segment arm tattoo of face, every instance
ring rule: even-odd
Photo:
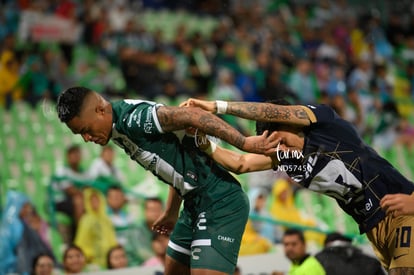
[[[296,108],[294,112],[295,116],[299,119],[304,119],[308,120],[309,118],[306,112],[301,108]]]

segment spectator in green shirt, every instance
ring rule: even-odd
[[[286,257],[292,262],[291,266],[288,273],[290,275],[324,275],[326,274],[323,267],[315,257],[307,253],[306,248],[306,243],[303,232],[299,230],[295,229],[287,229],[284,234],[282,241]],[[281,275],[285,273],[276,271],[271,274],[274,275]]]

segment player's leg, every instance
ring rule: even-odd
[[[170,275],[179,274],[186,275],[190,275],[190,270],[189,266],[177,261],[171,257],[167,255],[165,262],[165,266],[164,273],[166,275]]]
[[[236,266],[242,237],[247,220],[249,211],[249,203],[246,195],[240,188],[240,192],[235,192],[228,195],[224,198],[203,211],[201,206],[198,217],[193,228],[193,240],[191,244],[191,275],[214,274],[220,275],[223,274],[233,274]]]
[[[164,271],[164,275],[172,275],[181,274],[185,275],[190,274],[190,263],[192,235],[191,219],[185,209],[181,213],[179,218],[175,226],[172,234],[169,241],[167,249],[167,254]]]
[[[193,265],[191,269],[191,275],[226,275],[234,273],[235,265],[233,261],[227,259],[221,254],[211,247],[195,247],[192,251],[192,263],[194,263],[194,260],[199,261],[196,265],[200,267],[194,267],[195,264],[191,264]]]

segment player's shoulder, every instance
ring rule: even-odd
[[[113,119],[116,124],[122,124],[127,121],[128,117],[135,115],[136,115],[137,111],[148,109],[149,107],[157,105],[156,104],[156,103],[152,101],[135,99],[124,99],[120,100],[111,102],[113,113]]]
[[[305,104],[307,105],[302,105],[308,108],[314,112],[317,112],[318,110],[322,110],[334,112],[333,108],[330,106],[326,104]]]
[[[156,105],[157,103],[153,101],[140,99],[122,99],[123,103],[130,105],[149,104],[147,105]]]
[[[324,122],[331,121],[331,122],[335,119],[340,117],[336,114],[336,113],[333,108],[328,105],[324,104],[308,104],[302,106],[307,109],[308,114],[308,116],[310,112],[315,117],[314,120],[315,121],[311,120],[313,122]]]

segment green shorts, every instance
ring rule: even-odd
[[[176,224],[168,245],[167,254],[175,260],[192,268],[214,270],[224,272],[232,275],[236,266],[242,237],[249,214],[249,201],[246,195],[238,185],[238,190],[230,194],[206,208],[202,208],[202,202],[198,205],[185,206]]]

